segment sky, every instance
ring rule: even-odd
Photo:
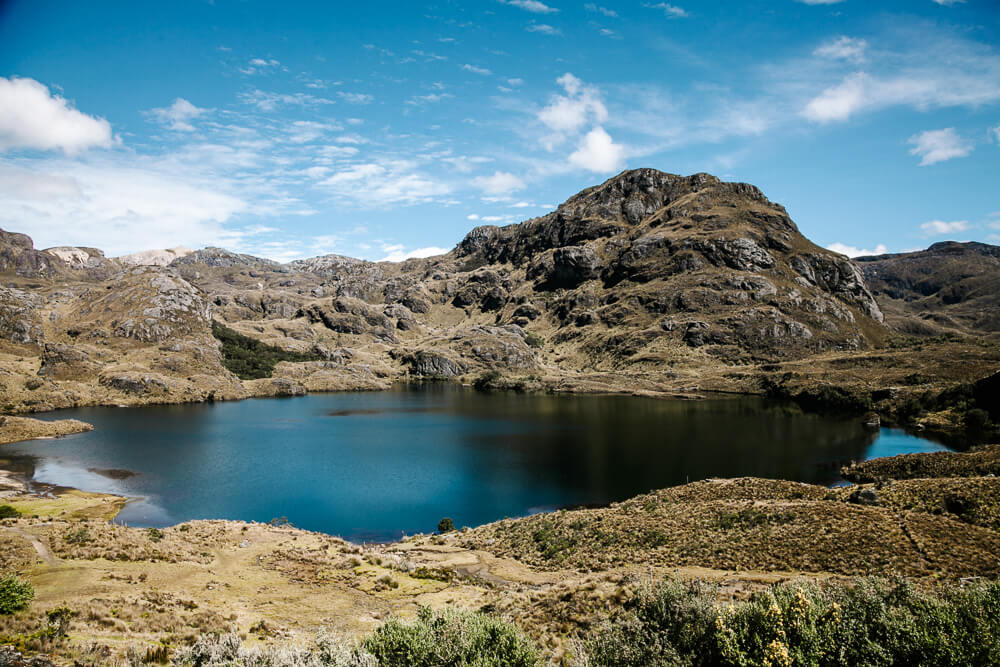
[[[684,175],[701,172],[755,184],[787,211],[812,241],[849,255],[906,251],[944,240],[1000,242],[1000,0],[782,0],[694,2],[528,0],[316,2],[235,0],[101,1],[0,0],[0,228],[32,235],[38,248],[65,245],[97,246],[111,256],[153,248],[217,246],[283,261],[331,253],[377,260],[433,255],[451,249],[474,225],[509,224],[545,214],[570,196],[627,168],[650,167]]]

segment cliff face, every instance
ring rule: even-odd
[[[873,291],[886,308],[891,325],[906,333],[931,335],[949,332],[992,334],[1000,332],[1000,247],[981,243],[941,242],[921,251],[856,258]]]
[[[187,254],[164,266],[132,266],[86,247],[35,251],[28,237],[4,232],[0,238],[0,272],[8,278],[0,300],[0,339],[18,359],[3,389],[15,405],[37,409],[86,402],[147,402],[261,395],[280,384],[282,392],[315,389],[379,388],[402,376],[473,377],[489,369],[520,376],[556,378],[572,390],[580,373],[641,373],[654,379],[677,380],[755,362],[798,359],[818,352],[865,349],[884,336],[883,316],[859,269],[851,260],[816,246],[802,236],[785,211],[750,184],[726,183],[706,173],[683,177],[642,168],[626,172],[570,198],[550,214],[508,227],[476,227],[447,255],[398,263],[375,263],[334,255],[281,264],[212,247]],[[264,342],[311,355],[321,361],[278,364],[281,381],[240,382],[222,368],[219,348],[211,334],[212,318]]]

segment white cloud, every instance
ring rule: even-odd
[[[492,74],[492,71],[486,68],[477,67],[470,64],[463,64],[461,67],[462,70],[468,71],[477,74],[486,76]]]
[[[683,18],[689,15],[687,11],[678,6],[667,3],[661,3],[655,4],[650,4],[645,6],[656,9],[661,9],[668,18]]]
[[[988,131],[991,136],[991,138],[999,144],[1000,144],[1000,125],[995,126],[991,128],[990,127]]]
[[[195,129],[190,121],[208,112],[208,109],[199,108],[184,98],[176,98],[170,107],[152,109],[149,113],[160,123],[175,131],[191,132]]]
[[[931,0],[936,4],[943,6],[947,6],[949,7],[957,4],[966,2],[966,0]]]
[[[338,92],[337,96],[349,103],[354,104],[368,104],[374,101],[374,96],[367,94],[352,92]]]
[[[836,242],[826,246],[829,250],[852,257],[879,255],[886,254],[889,250],[885,244],[878,244],[873,250],[863,249]]]
[[[620,168],[624,159],[624,147],[614,143],[610,135],[602,127],[596,127],[583,137],[576,151],[570,155],[569,160],[572,165],[594,172],[603,173],[614,171]]]
[[[587,11],[599,13],[607,17],[612,18],[617,18],[618,14],[615,10],[609,9],[605,7],[596,5],[592,3],[589,3],[584,6]]]
[[[972,142],[965,140],[957,134],[954,128],[947,128],[939,130],[927,131],[911,137],[907,142],[915,146],[909,153],[921,157],[920,166],[926,166],[951,159],[968,155],[974,148]]]
[[[241,93],[237,96],[242,102],[255,106],[262,111],[273,111],[280,106],[294,106],[309,107],[334,104],[332,100],[303,93],[287,94],[274,93],[256,89],[248,93]]]
[[[867,41],[863,39],[841,36],[836,39],[826,43],[814,50],[813,54],[819,57],[834,59],[840,59],[847,60],[854,63],[859,63],[865,61],[865,53],[868,47]]]
[[[71,107],[68,101],[57,95],[52,95],[46,86],[31,78],[0,78],[0,152],[16,149],[60,150],[67,154],[75,154],[92,147],[109,148],[113,143],[110,124],[106,120],[87,115]]]
[[[549,104],[538,113],[538,118],[555,134],[543,140],[543,145],[549,149],[565,140],[566,136],[577,133],[590,121],[601,123],[607,119],[608,113],[597,88],[585,85],[582,81],[570,73],[566,73],[557,80],[567,94],[553,96]]]
[[[822,5],[837,4],[845,0],[795,0],[801,3],[809,5]]]
[[[525,183],[519,178],[512,173],[497,171],[492,175],[473,179],[473,184],[488,194],[494,195],[503,194],[522,189],[525,187]]]
[[[433,246],[406,251],[404,250],[404,245],[383,245],[382,251],[389,254],[377,261],[401,262],[411,258],[425,258],[445,254],[450,251],[447,249]]]
[[[363,163],[353,165],[334,174],[317,184],[336,196],[366,206],[386,206],[394,204],[412,204],[431,201],[452,191],[450,186],[418,171],[414,163],[404,160],[387,160],[379,163]]]
[[[969,223],[964,220],[947,222],[939,220],[932,220],[921,225],[920,227],[925,233],[928,236],[953,234],[965,231],[969,228]]]
[[[319,138],[330,130],[339,129],[338,127],[330,124],[313,121],[293,121],[289,130],[288,141],[298,144],[311,142]]]
[[[152,248],[165,248],[180,245],[232,245],[244,234],[224,228],[224,224],[248,206],[241,198],[205,186],[197,176],[187,177],[146,168],[61,161],[48,161],[32,168],[0,164],[0,227],[28,232],[39,246],[72,245],[98,246],[111,256]]]
[[[557,13],[559,10],[536,0],[499,0],[504,4],[520,8],[533,13],[542,13],[544,14]]]
[[[801,113],[807,119],[818,122],[844,121],[856,113],[898,106],[908,106],[921,110],[962,106],[975,107],[1000,100],[1000,58],[991,56],[980,45],[954,40],[943,40],[938,43],[929,43],[922,51],[893,54],[880,67],[884,69],[886,64],[894,70],[879,74],[857,71],[845,77],[838,83],[828,87],[808,101]]]
[[[536,32],[548,35],[557,35],[562,33],[559,29],[547,24],[537,24],[533,23],[526,26],[526,30],[530,32]]]

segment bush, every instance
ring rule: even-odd
[[[7,575],[0,578],[0,614],[11,614],[26,607],[34,596],[34,591],[30,582],[15,575]]]
[[[165,534],[160,530],[154,527],[149,527],[147,531],[148,538],[153,542],[158,542],[162,540]]]
[[[454,531],[455,527],[453,520],[449,516],[441,519],[438,523],[437,528],[438,532],[442,533]]]
[[[870,395],[854,392],[843,387],[827,385],[806,389],[794,395],[794,399],[803,410],[820,413],[860,415],[872,410],[872,403]]]
[[[318,354],[296,352],[269,345],[239,333],[213,320],[212,327],[212,335],[222,343],[223,365],[241,379],[257,379],[270,377],[276,364],[281,361],[300,362],[322,360]]]
[[[525,341],[530,347],[535,348],[542,348],[544,345],[544,338],[533,332],[528,332],[525,337]]]
[[[969,432],[978,434],[988,429],[991,425],[989,413],[986,410],[975,408],[968,411],[964,416],[963,421],[965,427]],[[0,507],[0,511],[2,511],[3,507]]]
[[[422,606],[415,622],[407,624],[394,618],[378,628],[362,642],[363,649],[375,657],[381,667],[432,667],[456,665],[499,666],[523,667],[537,665],[540,659],[537,647],[519,628],[494,617],[450,608],[436,613]]]
[[[15,518],[20,517],[20,512],[13,507],[5,504],[6,505],[0,505],[0,519]]]
[[[916,591],[909,583],[862,579],[850,585],[780,585],[731,605],[717,603],[714,590],[701,583],[685,584],[670,580],[646,588],[626,605],[626,610],[605,624],[587,647],[595,665],[910,665],[981,665],[1000,663],[1000,582],[944,587],[934,594]]]

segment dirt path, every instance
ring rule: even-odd
[[[38,537],[33,534],[16,527],[7,527],[8,530],[30,542],[33,548],[46,564],[54,566],[59,564],[60,560],[56,558],[47,545],[42,542]]]

